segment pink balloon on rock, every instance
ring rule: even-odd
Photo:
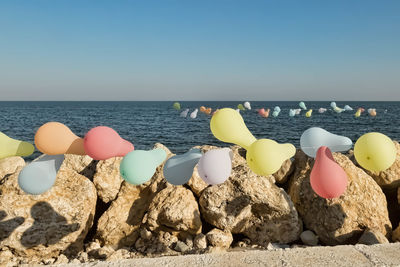
[[[329,148],[325,146],[321,146],[318,150],[316,156],[315,162],[313,168],[311,172],[310,179],[311,186],[315,193],[321,197],[328,199],[336,198],[341,196],[345,191],[347,187],[348,181],[346,173],[340,165],[336,163]]]
[[[105,160],[114,157],[124,157],[128,153],[134,150],[133,144],[126,140],[120,137],[120,136],[116,131],[109,127],[103,126],[100,126],[93,128],[85,135],[84,142],[84,148],[86,153],[91,157],[96,160]]]

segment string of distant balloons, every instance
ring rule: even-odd
[[[213,115],[219,110],[217,109],[213,110],[209,107],[201,106],[200,109],[196,108],[189,114],[190,109],[188,108],[184,109],[180,114],[181,117],[186,117],[189,115],[190,119],[194,119],[198,116],[198,111],[207,115]],[[300,102],[299,105],[300,108],[293,109],[289,109],[289,117],[295,117],[296,115],[300,115],[303,110],[306,111],[305,116],[310,118],[312,115],[313,109],[307,109],[305,102]],[[281,108],[279,106],[275,106],[271,113],[271,111],[269,108],[261,108],[256,110],[261,117],[267,118],[270,116],[270,112],[273,117],[278,117],[281,112]],[[353,111],[353,107],[346,105],[342,108],[337,106],[336,102],[331,102],[330,106],[335,113],[341,113],[347,111]],[[242,104],[241,103],[237,105],[236,111],[240,112],[241,111],[251,110],[251,103],[247,101]],[[363,107],[359,107],[354,114],[356,118],[360,117],[365,110]],[[366,110],[370,116],[373,117],[377,116],[377,112],[375,108],[370,108]],[[178,102],[173,103],[173,108],[177,110],[181,110],[181,104]],[[318,113],[324,113],[328,111],[328,109],[322,107],[318,109]],[[386,114],[387,110],[384,111]]]
[[[40,127],[35,134],[34,142],[37,149],[44,154],[24,167],[19,174],[18,179],[19,186],[24,192],[34,195],[42,194],[49,190],[55,183],[57,174],[64,159],[64,154],[88,155],[95,160],[106,160],[113,157],[123,157],[120,166],[120,176],[129,183],[135,185],[146,183],[155,174],[157,167],[167,159],[166,150],[159,148],[147,151],[143,150],[135,150],[133,144],[119,136],[117,132],[111,128],[104,126],[99,126],[92,129],[82,138],[78,137],[64,124],[57,122],[48,122]],[[221,141],[238,145],[246,150],[246,160],[249,167],[256,175],[267,176],[273,174],[281,168],[283,162],[293,157],[297,151],[291,143],[280,144],[270,139],[256,139],[247,128],[240,113],[230,108],[223,108],[213,115],[210,122],[210,129],[214,136]],[[344,152],[352,148],[352,140],[346,137],[333,134],[321,128],[313,127],[302,133],[300,140],[300,144],[302,151],[315,160],[310,176],[311,186],[315,193],[321,197],[330,199],[340,197],[346,190],[348,183],[348,178],[346,173],[333,157],[332,152]],[[224,183],[231,175],[233,152],[228,148],[221,149],[213,149],[204,153],[199,149],[192,149],[184,154],[170,157],[164,165],[163,172],[164,178],[173,185],[184,185],[192,177],[195,166],[197,165],[199,175],[207,184],[214,185]],[[365,134],[358,139],[354,146],[354,156],[359,165],[365,169],[372,171],[383,171],[389,168],[395,162],[397,151],[392,140],[384,134],[373,132]],[[34,151],[34,146],[30,143],[13,139],[0,132],[0,159],[15,156],[30,156]]]

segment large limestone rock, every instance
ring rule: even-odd
[[[277,183],[281,184],[285,183],[293,172],[294,170],[294,165],[291,159],[287,159],[282,165],[281,169],[272,175],[275,179]]]
[[[201,230],[201,221],[199,208],[196,199],[191,191],[181,186],[168,185],[165,189],[161,190],[153,199],[143,220],[143,222],[149,230],[153,231],[162,230],[183,235],[191,234],[193,235],[198,234]]]
[[[13,251],[14,255],[23,257],[30,262],[34,262],[39,260],[58,256],[61,252],[67,254],[75,254],[83,248],[83,241],[89,229],[92,225],[96,203],[96,191],[93,185],[88,179],[74,171],[65,169],[59,171],[54,186],[47,192],[41,195],[33,196],[25,193],[18,187],[18,175],[21,169],[19,167],[16,172],[10,176],[0,188],[0,247],[6,247]]]
[[[101,161],[97,162],[96,171],[93,178],[93,182],[97,190],[97,193],[99,197],[103,202],[108,203],[116,198],[121,187],[123,180],[120,174],[119,167],[123,157],[116,157]]]
[[[2,184],[2,179],[7,179],[6,175],[7,176],[13,173],[17,170],[17,168],[25,166],[25,162],[23,158],[21,157],[10,157],[8,158],[0,159],[0,184]]]
[[[60,168],[60,170],[72,170],[92,180],[96,170],[97,161],[94,160],[90,157],[86,155],[83,156],[81,155],[65,154],[64,157],[65,157],[63,162]]]
[[[295,158],[296,169],[289,186],[289,193],[306,227],[315,232],[323,243],[330,245],[356,243],[358,239],[366,228],[372,229],[385,235],[390,237],[391,225],[388,215],[386,198],[381,189],[372,178],[361,169],[355,166],[349,158],[339,153],[334,153],[334,157],[336,161],[345,171],[348,177],[348,186],[346,191],[341,197],[334,199],[324,199],[316,195],[312,189],[310,183],[310,174],[313,164],[313,159],[308,158],[302,151],[298,151]]]
[[[243,234],[250,238],[252,242],[260,245],[267,246],[269,242],[289,243],[298,239],[302,229],[302,225],[297,213],[292,202],[289,197],[283,189],[277,187],[273,182],[273,177],[262,177],[255,174],[250,170],[242,159],[238,159],[232,170],[232,175],[225,183],[208,187],[203,191],[199,201],[201,209],[202,215],[207,222],[223,230],[229,231],[235,234]],[[234,153],[234,157],[241,156],[237,153]]]
[[[109,245],[116,248],[120,248],[134,245],[139,235],[139,229],[143,219],[153,199],[157,193],[167,186],[162,174],[162,165],[157,168],[157,169],[155,174],[148,183],[138,186],[132,185],[124,181],[116,199],[112,201],[110,206],[104,214],[99,219],[97,228],[96,237],[102,245]],[[168,148],[160,144],[156,144],[154,148],[163,148],[167,153],[169,158],[172,154]]]
[[[394,189],[400,186],[400,145],[397,141],[393,141],[397,149],[397,152],[396,159],[392,166],[388,169],[384,171],[378,172],[376,172],[365,170],[381,187],[386,188],[394,188]]]

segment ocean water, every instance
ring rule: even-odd
[[[94,127],[101,125],[112,127],[124,138],[132,142],[136,149],[151,149],[155,142],[159,142],[165,144],[173,153],[183,153],[195,145],[209,144],[222,146],[226,145],[213,137],[209,126],[210,116],[204,114],[199,111],[196,119],[179,117],[180,112],[172,108],[173,102],[166,102],[0,102],[0,131],[13,138],[33,142],[36,130],[43,124],[50,121],[57,121],[65,124],[77,135],[83,137],[87,131]],[[298,108],[298,102],[273,102],[260,101],[251,103],[252,110],[242,111],[241,113],[249,130],[258,138],[270,138],[280,142],[291,142],[298,148],[300,137],[303,131],[310,127],[315,126],[321,127],[333,133],[349,137],[355,142],[362,134],[372,131],[378,131],[387,135],[393,139],[400,140],[400,102],[337,102],[338,107],[342,107],[347,104],[354,108],[354,111],[348,111],[338,114],[331,110],[319,115],[317,110],[321,107],[330,108],[330,102],[306,102],[307,108],[313,109],[313,115],[309,118],[305,117],[305,112],[295,117],[289,117],[289,108]],[[189,108],[190,112],[202,105],[213,108],[236,107],[240,102],[202,102],[180,102],[182,109]],[[282,110],[278,117],[263,118],[258,115],[256,109],[269,107],[272,111],[275,106],[279,106]],[[370,108],[377,108],[377,117],[370,117],[366,111],[358,118],[353,117],[357,107]],[[36,152],[26,160],[31,160],[41,154]]]

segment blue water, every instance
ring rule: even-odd
[[[33,142],[35,132],[43,124],[50,121],[56,121],[64,123],[76,134],[83,137],[87,131],[96,126],[103,125],[114,128],[124,138],[132,142],[136,149],[151,149],[154,143],[160,142],[169,147],[173,153],[182,153],[196,145],[210,144],[222,146],[225,144],[215,139],[210,131],[209,125],[210,117],[199,111],[197,119],[183,118],[179,116],[180,112],[172,109],[172,102],[0,102],[0,131],[13,138]],[[337,102],[338,107],[343,107],[346,103],[355,109],[359,107],[367,108],[376,108],[378,117],[370,117],[366,111],[358,118],[354,117],[355,110],[337,114],[331,110],[321,114],[316,111],[321,107],[330,108],[330,102],[306,102],[307,108],[314,109],[312,117],[308,118],[304,117],[305,112],[298,116],[291,118],[288,114],[290,108],[298,108],[298,102],[263,102],[251,102],[252,110],[241,112],[249,130],[258,138],[270,138],[280,142],[290,142],[298,147],[300,137],[303,131],[312,126],[318,126],[334,133],[350,137],[354,142],[364,133],[372,131],[379,131],[394,139],[400,139],[400,102]],[[182,109],[190,107],[190,111],[203,105],[212,108],[235,107],[241,102],[181,102]],[[261,118],[255,110],[263,107],[272,109],[278,105],[282,109],[278,117]],[[40,153],[36,152],[28,160],[37,157]]]

